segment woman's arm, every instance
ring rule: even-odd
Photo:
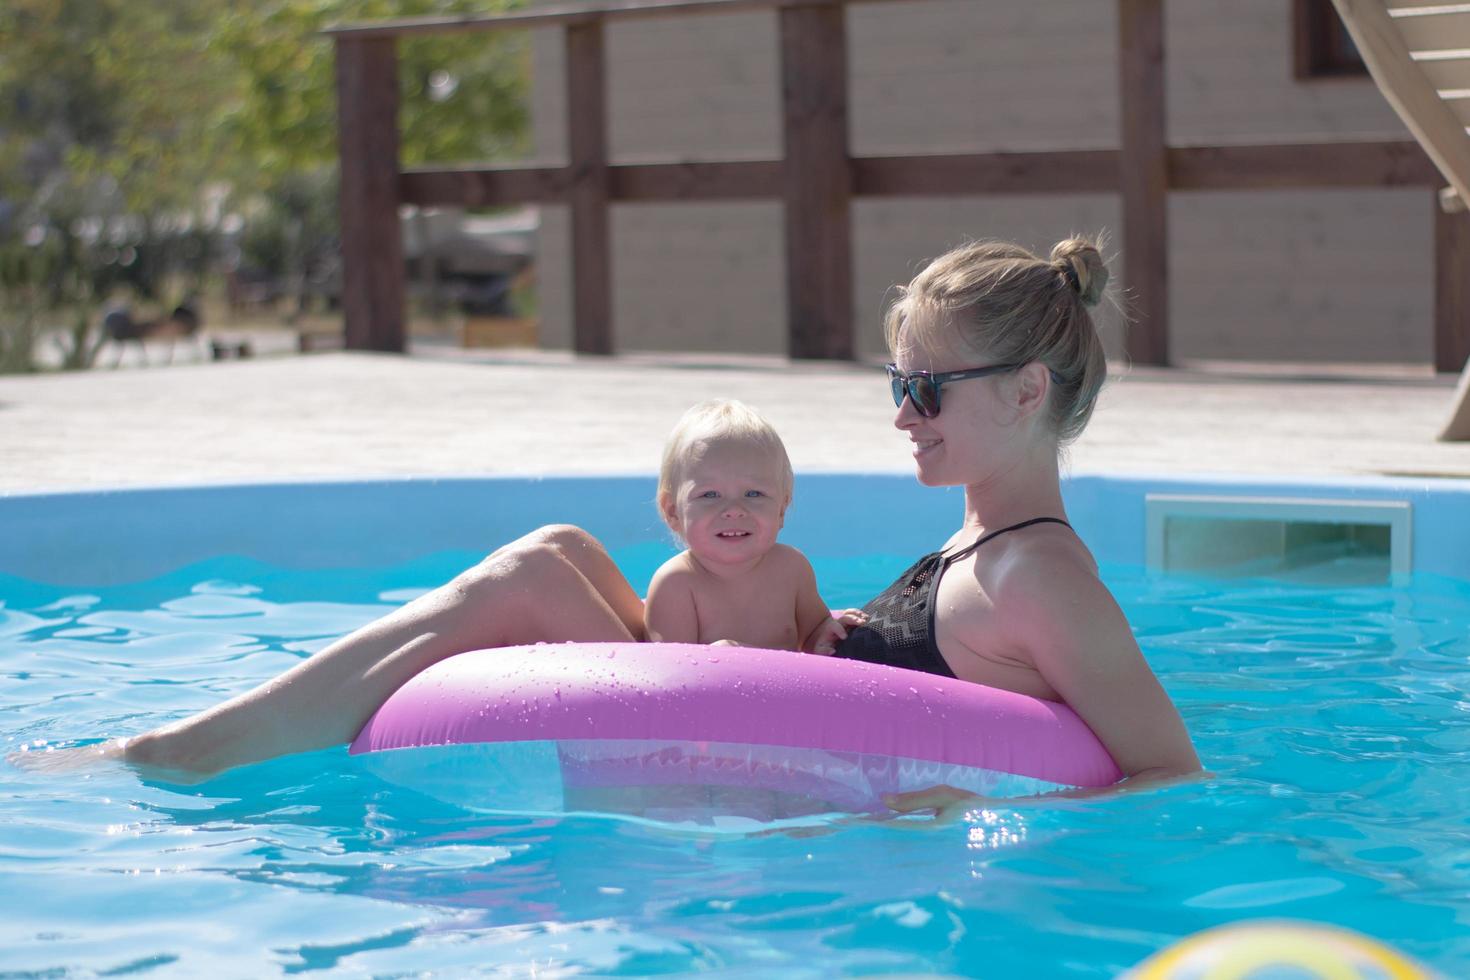
[[[1053,563],[1034,562],[1003,577],[995,592],[995,610],[1003,615],[1008,638],[1028,651],[1044,679],[1089,726],[1116,761],[1125,778],[1112,786],[1064,789],[1031,797],[991,800],[945,785],[885,797],[884,803],[899,813],[933,810],[935,824],[949,823],[980,805],[1021,806],[1116,795],[1161,783],[1201,778],[1204,774],[1181,717],[1139,650],[1124,615],[1100,579],[1071,559]]]
[[[1045,680],[1096,734],[1125,774],[1121,787],[1187,776],[1202,769],[1181,716],[1142,655],[1121,609],[1095,573],[1066,556],[1056,560],[1028,562],[1007,572],[998,582],[994,601],[1009,639],[1026,651]]]

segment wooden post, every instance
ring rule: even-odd
[[[573,346],[578,353],[605,354],[613,353],[608,148],[606,115],[604,25],[600,20],[567,26],[565,38],[566,80],[568,111],[569,189],[567,198],[571,212],[571,252],[573,287]]]
[[[1131,314],[1126,340],[1127,352],[1133,363],[1163,365],[1169,362],[1167,248],[1167,196],[1168,184],[1165,101],[1163,0],[1119,0],[1121,153],[1120,178],[1124,233],[1124,259]]]
[[[1470,212],[1447,213],[1440,205],[1440,194],[1435,192],[1433,204],[1435,219],[1435,305],[1434,359],[1436,372],[1460,372],[1470,360]]]
[[[780,27],[785,155],[783,171],[788,309],[788,355],[795,359],[850,359],[854,357],[850,204],[853,181],[848,151],[848,134],[845,6],[840,3],[781,8]]]
[[[339,120],[340,198],[343,273],[341,298],[345,327],[344,345],[349,349],[401,352],[405,350],[404,312],[405,274],[399,213],[398,94],[395,44],[392,39],[336,38],[336,74]]]

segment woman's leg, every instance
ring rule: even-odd
[[[445,658],[468,650],[549,641],[603,641],[642,638],[642,602],[596,539],[577,528],[561,525],[541,529],[504,547],[443,586],[339,640],[257,688],[180,722],[110,746],[104,753],[130,762],[200,775],[285,754],[321,748],[349,741],[384,700],[415,674]]]

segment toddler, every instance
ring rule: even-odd
[[[662,565],[652,579],[645,606],[645,634],[649,641],[725,644],[830,654],[849,628],[866,620],[859,610],[845,610],[834,619],[819,595],[813,569],[802,553],[776,540],[792,495],[793,471],[783,443],[767,421],[747,405],[735,400],[701,402],[683,415],[669,437],[662,459],[657,501],[662,517],[688,549]]]

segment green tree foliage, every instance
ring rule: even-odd
[[[225,5],[223,0],[153,0],[145,5],[122,0],[7,0],[0,8],[0,126],[6,134],[4,156],[0,158],[0,193],[25,194],[54,183],[103,184],[118,194],[125,209],[136,212],[193,206],[202,183],[218,172],[221,149],[212,132],[219,107],[231,101],[238,82],[199,44]]]
[[[0,0],[0,268],[0,332],[16,322],[29,324],[15,343],[0,337],[0,360],[12,364],[33,348],[37,322],[60,318],[68,335],[84,324],[67,361],[87,362],[86,322],[110,290],[123,287],[142,299],[170,305],[174,294],[197,289],[208,270],[225,207],[246,219],[245,241],[265,250],[271,237],[298,281],[333,246],[327,230],[335,226],[336,103],[333,43],[320,31],[329,24],[401,17],[493,13],[520,5],[517,0],[147,0]],[[398,43],[403,163],[488,158],[517,153],[526,143],[527,38],[514,34],[422,35]]]
[[[394,18],[493,14],[521,6],[521,0],[287,0],[231,11],[213,35],[212,47],[241,72],[241,96],[220,115],[220,133],[235,158],[249,162],[249,171],[237,174],[231,184],[256,206],[245,206],[252,221],[241,244],[244,260],[254,269],[280,278],[304,308],[308,293],[330,279],[339,224],[335,172],[337,156],[335,53],[330,37],[320,33],[329,26]],[[524,32],[414,36],[396,42],[400,97],[400,155],[403,166],[458,160],[487,160],[521,153],[528,142],[529,45]]]
[[[289,0],[237,10],[221,20],[213,45],[242,70],[243,96],[223,114],[222,125],[232,148],[266,178],[335,162],[337,152],[334,46],[318,32],[331,25],[393,18],[496,13],[521,5],[518,0]],[[520,152],[526,144],[527,120],[528,43],[522,32],[415,36],[397,41],[402,163],[409,166],[432,161],[483,160]]]

